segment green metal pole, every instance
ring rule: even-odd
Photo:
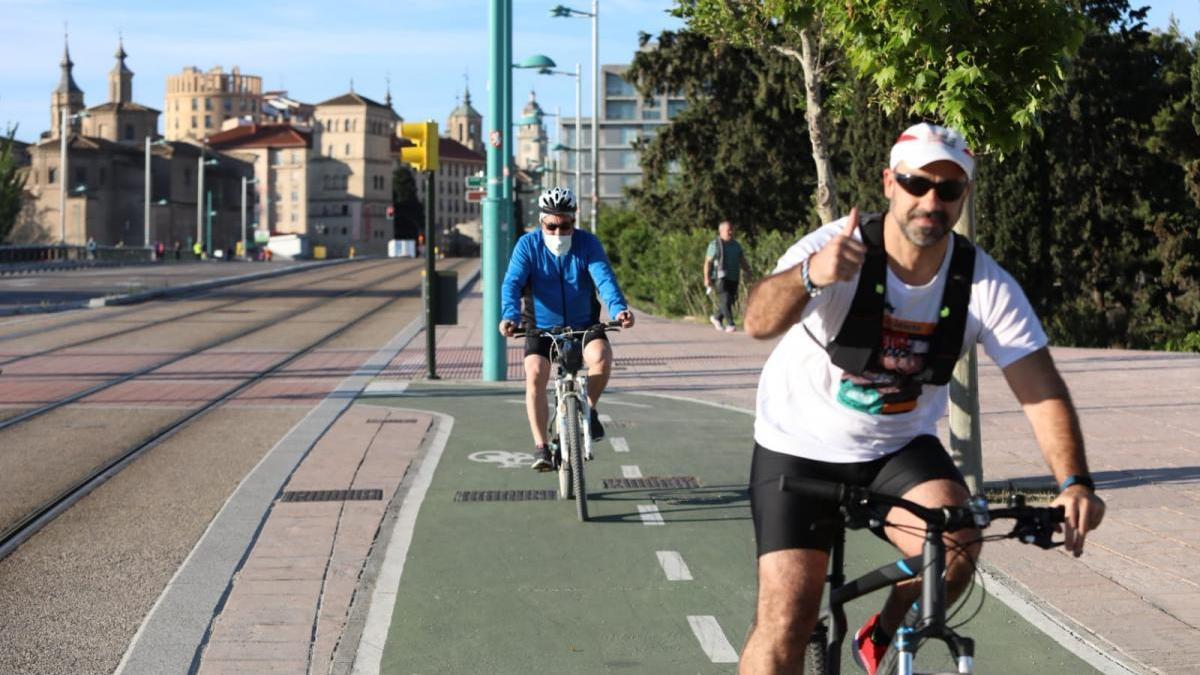
[[[501,219],[503,200],[503,185],[502,138],[504,126],[502,116],[503,102],[502,89],[506,70],[511,69],[511,61],[505,61],[505,43],[509,37],[505,30],[505,17],[512,0],[489,0],[489,74],[487,126],[488,130],[487,163],[487,194],[483,204],[483,232],[481,273],[483,285],[483,326],[483,352],[482,373],[484,381],[505,381],[507,373],[506,345],[503,337],[498,332],[501,305],[500,288],[504,272],[505,251]]]
[[[205,253],[211,259],[213,250],[212,243],[212,192],[207,190],[206,195],[206,244]]]
[[[425,226],[425,272],[424,279],[426,348],[427,356],[427,379],[434,380],[440,379],[436,373],[436,359],[435,308],[437,304],[437,284],[434,253],[435,245],[434,217],[435,171],[426,171],[426,195],[430,196],[426,201]]]
[[[512,109],[513,105],[512,72],[513,55],[512,50],[512,0],[506,0],[503,33],[504,55],[504,71],[502,93],[502,98],[503,188],[503,204],[501,208],[503,251],[503,259],[507,265],[514,239],[513,234],[515,223],[513,203],[514,197],[513,193],[514,173],[513,158],[514,154]]]

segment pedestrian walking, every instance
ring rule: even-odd
[[[718,225],[718,236],[710,242],[706,250],[703,275],[706,292],[709,296],[716,294],[716,313],[708,317],[715,329],[730,333],[736,331],[733,307],[737,299],[740,272],[744,270],[749,281],[751,272],[742,247],[733,237],[733,224],[726,219]]]

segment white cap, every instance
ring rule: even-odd
[[[901,134],[892,147],[890,155],[890,168],[894,170],[902,161],[909,169],[917,169],[937,161],[947,160],[953,162],[963,169],[969,181],[973,179],[974,159],[963,138],[957,131],[944,127],[927,123],[921,123],[910,127]]]

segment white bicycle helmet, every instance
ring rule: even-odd
[[[553,187],[545,190],[539,197],[538,204],[540,211],[545,214],[562,215],[573,215],[577,207],[576,199],[573,191],[568,188]]]

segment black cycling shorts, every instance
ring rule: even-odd
[[[923,434],[895,452],[873,461],[852,463],[832,463],[808,459],[772,451],[755,443],[751,470],[750,493],[758,556],[777,550],[801,548],[830,551],[842,519],[837,504],[808,498],[779,490],[779,476],[784,475],[844,483],[899,497],[915,486],[931,480],[948,479],[967,487],[962,475],[937,437]],[[882,537],[882,531],[875,532]]]
[[[549,360],[552,341],[549,337],[537,335],[533,333],[527,333],[525,337],[525,356],[535,355],[541,355]],[[583,345],[584,347],[591,342],[598,339],[608,341],[605,331],[597,329],[586,334]]]

